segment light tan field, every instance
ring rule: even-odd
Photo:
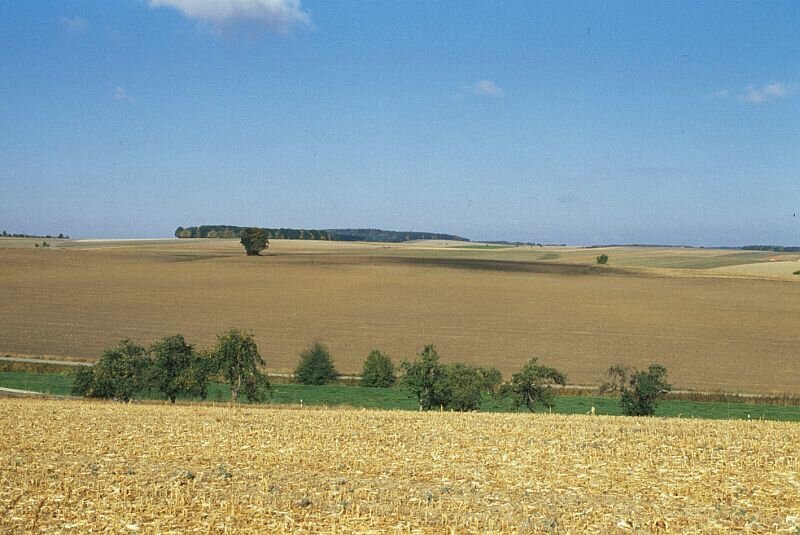
[[[610,364],[664,364],[675,387],[760,393],[800,391],[800,276],[772,274],[765,278],[758,272],[774,264],[769,259],[778,255],[795,264],[797,255],[723,250],[615,248],[599,249],[518,247],[490,248],[428,242],[399,245],[274,240],[266,257],[246,257],[236,240],[66,241],[48,249],[4,248],[0,239],[0,353],[96,358],[123,337],[144,344],[177,332],[203,348],[213,344],[215,334],[232,326],[253,331],[270,370],[292,371],[301,349],[317,339],[329,345],[340,372],[358,373],[369,350],[379,348],[398,361],[412,357],[426,344],[435,343],[446,361],[458,360],[499,367],[507,377],[532,356],[567,373],[572,384],[597,384]],[[604,252],[611,257],[608,267],[594,266],[594,257]]]
[[[0,512],[0,533],[15,533],[459,533],[796,533],[800,524],[800,424],[750,421],[712,421],[517,414],[478,414],[138,405],[79,401],[0,400]]]

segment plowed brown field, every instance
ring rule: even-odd
[[[800,392],[800,284],[794,280],[765,280],[708,276],[716,270],[667,270],[652,268],[614,268],[616,260],[621,265],[670,265],[725,265],[766,260],[768,253],[681,251],[669,258],[664,251],[610,251],[611,265],[605,269],[591,264],[595,250],[543,252],[535,248],[493,251],[442,249],[424,245],[402,246],[274,241],[267,257],[246,257],[238,243],[224,240],[174,240],[170,242],[68,242],[56,249],[0,248],[0,353],[97,358],[103,350],[125,337],[143,344],[177,332],[199,346],[211,346],[215,334],[232,326],[252,330],[271,370],[291,371],[301,349],[317,339],[329,345],[340,372],[358,372],[369,350],[379,348],[397,361],[414,356],[425,344],[436,343],[444,359],[498,366],[508,376],[532,356],[567,373],[571,383],[599,383],[607,367],[618,362],[643,366],[656,361],[666,366],[675,387],[746,392]]]

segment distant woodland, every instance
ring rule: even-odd
[[[36,235],[20,233],[9,233],[4,230],[0,233],[0,237],[25,238],[35,238],[58,239],[69,239],[69,236],[62,233],[60,233],[57,235]]]
[[[384,242],[395,243],[414,240],[432,239],[462,241],[469,241],[468,239],[454,235],[423,232],[394,231],[375,229],[327,229],[321,230],[307,229],[263,228],[269,239],[299,239],[318,240]],[[175,236],[179,238],[239,238],[244,227],[224,225],[204,225],[192,227],[178,227],[175,232]]]
[[[795,253],[800,252],[800,246],[786,246],[764,245],[751,245],[740,248],[746,250],[764,251],[781,252],[786,252]]]

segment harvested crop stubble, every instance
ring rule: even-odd
[[[711,421],[516,414],[473,414],[144,405],[91,402],[0,399],[0,531],[11,533],[38,531],[174,533],[347,532],[611,532],[621,530],[664,532],[784,531],[794,533],[800,523],[800,460],[795,446],[800,442],[800,425],[757,421]]]

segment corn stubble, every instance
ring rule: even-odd
[[[774,422],[677,420],[518,414],[474,414],[144,405],[90,402],[2,399],[0,403],[0,531],[6,533],[37,532],[189,533],[408,532],[429,533],[508,532],[697,532],[760,531],[795,533],[800,525],[800,425]]]

